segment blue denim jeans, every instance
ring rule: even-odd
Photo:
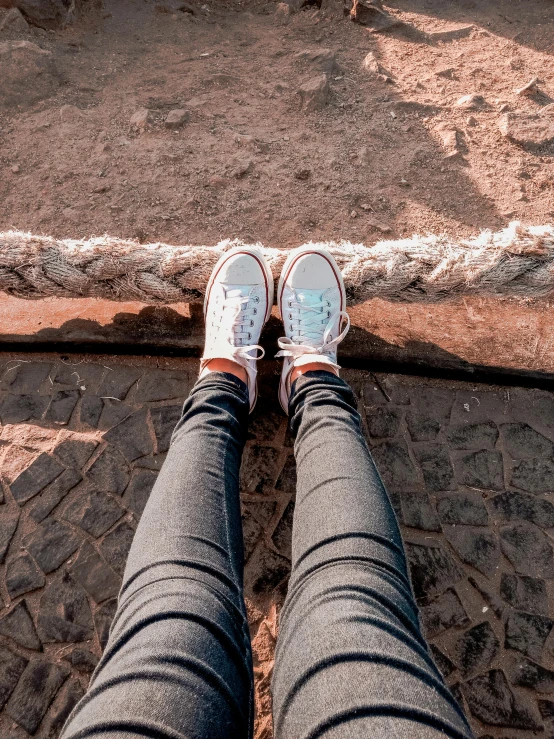
[[[386,492],[363,438],[352,392],[344,381],[327,372],[310,372],[295,381],[290,407],[297,465],[297,498],[293,524],[292,569],[288,593],[281,616],[272,687],[275,738],[280,739],[428,738],[451,737],[469,739],[473,736],[463,715],[434,664],[422,633],[412,592],[399,528]],[[142,517],[131,548],[109,641],[87,693],[67,720],[62,739],[159,737],[163,739],[249,739],[253,724],[253,678],[251,650],[242,586],[243,552],[239,495],[239,469],[248,423],[248,396],[245,384],[230,374],[212,373],[197,383],[186,402],[167,457]]]

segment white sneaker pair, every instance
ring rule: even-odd
[[[279,401],[287,414],[291,388],[291,376],[293,368],[316,362],[326,364],[338,371],[337,346],[345,337],[351,323],[345,310],[346,300],[344,285],[339,268],[331,254],[321,247],[303,246],[291,252],[284,265],[278,288],[277,302],[285,330],[285,336],[278,341],[280,349],[276,356],[284,358],[279,391]],[[238,247],[225,253],[215,266],[208,284],[204,304],[204,312],[206,324],[206,342],[201,364],[201,376],[207,365],[212,359],[228,359],[242,366],[246,371],[251,411],[257,401],[257,360],[264,356],[264,349],[257,343],[264,325],[270,316],[273,303],[273,276],[262,252],[255,248]]]

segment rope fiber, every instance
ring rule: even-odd
[[[554,292],[554,225],[526,226],[513,221],[507,228],[495,233],[484,231],[477,237],[457,240],[444,236],[418,236],[396,241],[381,241],[371,247],[347,242],[322,244],[335,256],[344,277],[349,303],[354,304],[376,297],[391,301],[435,303],[454,299],[465,294],[526,299],[546,298]],[[106,236],[82,240],[62,240],[16,231],[0,233],[0,291],[25,299],[40,299],[49,297],[100,298],[115,301],[139,301],[151,304],[192,303],[201,302],[213,266],[226,250],[241,243],[236,241],[224,241],[215,246],[172,246],[160,243],[147,245]],[[287,250],[263,248],[276,279],[287,256]]]

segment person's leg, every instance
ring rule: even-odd
[[[275,739],[366,739],[421,739],[445,737],[470,738],[472,734],[461,711],[432,661],[420,629],[417,607],[411,589],[400,531],[390,502],[363,437],[352,391],[337,375],[337,346],[348,330],[344,284],[334,258],[324,250],[309,245],[292,253],[287,259],[279,285],[278,302],[287,335],[279,343],[284,361],[279,394],[283,408],[290,409],[297,464],[297,496],[293,522],[292,569],[286,601],[281,615],[272,688]]]
[[[185,403],[182,417],[174,432],[169,452],[143,513],[132,544],[108,644],[86,694],[65,723],[62,739],[129,739],[139,737],[162,739],[249,739],[253,730],[253,683],[250,639],[242,590],[243,550],[239,492],[239,472],[249,413],[256,396],[256,343],[272,305],[272,280],[262,257],[252,249],[231,251],[218,263],[208,286],[206,305],[206,341],[201,377]]]
[[[308,372],[295,381],[290,405],[297,463],[297,495],[293,527],[292,571],[287,598],[281,616],[273,685],[275,739],[313,739],[317,737],[349,739],[374,738],[472,737],[462,713],[435,666],[421,632],[416,605],[411,590],[400,532],[391,504],[363,437],[352,391],[344,381],[329,372]]]

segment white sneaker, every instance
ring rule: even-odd
[[[281,351],[275,356],[284,358],[279,390],[279,401],[287,414],[291,387],[290,378],[293,368],[316,362],[327,364],[336,370],[341,369],[337,363],[337,346],[345,338],[350,326],[350,320],[346,310],[346,295],[341,273],[332,255],[325,248],[306,245],[292,251],[284,264],[278,288],[278,305],[284,325],[286,337],[278,340]],[[347,325],[342,329],[344,321]]]
[[[206,374],[205,367],[211,359],[226,359],[234,361],[246,370],[251,412],[257,400],[257,360],[264,356],[264,350],[258,343],[262,329],[270,315],[273,303],[273,279],[271,271],[261,251],[251,247],[237,247],[225,253],[215,266],[207,286],[204,307],[206,334],[204,353],[201,360],[200,377]]]

